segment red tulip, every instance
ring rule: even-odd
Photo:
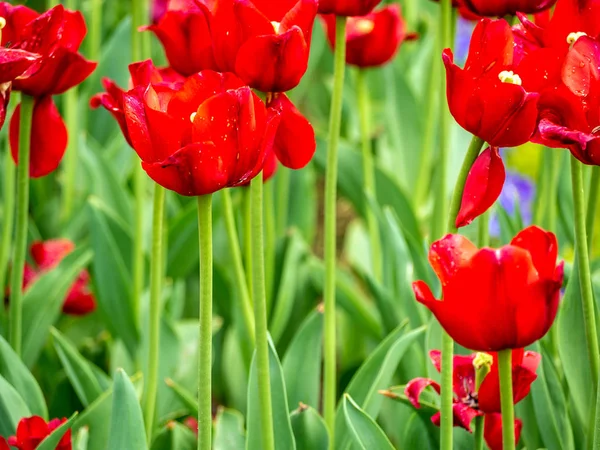
[[[60,419],[52,419],[47,423],[42,417],[36,416],[21,419],[17,427],[16,436],[12,436],[8,438],[8,445],[14,447],[19,450],[33,450],[50,434],[63,423],[67,420],[66,418]],[[71,431],[69,428],[55,448],[57,450],[72,450],[71,435]]]
[[[556,265],[557,253],[557,241],[554,234],[533,226],[522,231],[507,245],[499,249],[484,248],[480,250],[465,237],[458,235],[448,235],[432,244],[429,255],[430,262],[442,284],[442,300],[436,300],[429,287],[422,281],[413,282],[413,287],[417,300],[429,308],[449,335],[462,346],[477,351],[495,351],[526,347],[544,336],[554,321],[559,303],[559,293],[563,279],[563,263]]]
[[[319,5],[318,12],[322,14],[333,14],[337,16],[363,16],[371,12],[382,0],[319,0]]]
[[[411,40],[415,38],[414,34],[406,35],[405,24],[398,5],[392,5],[364,16],[348,18],[346,34],[346,63],[363,68],[380,66],[390,61],[395,55],[399,47],[404,40]],[[331,46],[335,48],[335,15],[324,15],[323,17],[326,28],[328,40]]]
[[[0,450],[11,450],[5,438],[4,437],[0,437]]]
[[[484,433],[484,439],[491,450],[503,450],[502,425],[502,414],[500,413],[485,414]],[[515,419],[515,443],[518,443],[520,436],[523,424],[520,419]]]
[[[173,69],[183,75],[188,76],[206,69],[217,69],[213,52],[213,47],[209,24],[210,12],[204,4],[199,1],[190,3],[186,9],[169,9],[156,24],[144,28],[153,32],[161,42],[170,65]]]
[[[70,253],[75,249],[74,243],[67,239],[55,239],[42,242],[34,242],[30,249],[31,254],[33,259],[36,264],[35,268],[27,264],[25,266],[23,284],[24,290],[42,274],[53,269]],[[94,295],[89,291],[89,274],[87,270],[82,270],[67,293],[62,309],[65,314],[76,315],[85,315],[94,311],[96,307]]]
[[[188,78],[183,85],[178,87],[161,84],[140,85],[124,94],[123,107],[127,132],[133,147],[142,161],[142,166],[152,179],[166,188],[188,196],[210,194],[223,188],[242,185],[259,173],[262,169],[266,154],[272,147],[280,115],[272,109],[267,110],[261,100],[238,78],[232,74],[222,74],[211,71],[204,71]]]
[[[504,165],[498,152],[498,148],[492,147],[483,151],[476,160],[468,175],[463,195],[460,209],[456,219],[456,227],[459,228],[470,224],[474,219],[487,211],[494,203],[500,195],[503,187],[506,175]]]
[[[13,80],[22,75],[39,59],[39,55],[25,51],[16,49],[9,49],[0,47],[0,128],[2,128],[6,118],[6,114]]]
[[[513,64],[514,48],[513,32],[507,22],[503,20],[482,19],[475,28],[465,68],[461,69],[453,63],[453,54],[449,48],[444,51],[443,56],[447,77],[447,95],[450,111],[458,123],[468,131],[496,147],[512,147],[526,143],[532,136],[536,126],[538,94],[526,91],[521,85],[522,80]]]
[[[79,12],[65,10],[63,6],[59,5],[41,15],[23,6],[13,6],[5,2],[0,2],[0,16],[5,18],[7,24],[2,34],[2,45],[14,49],[19,49],[38,54],[39,58],[33,66],[29,69],[27,77],[20,78],[14,81],[13,88],[31,96],[39,97],[49,95],[59,94],[84,81],[96,67],[96,63],[86,60],[77,51],[86,33],[86,29],[83,17]]]
[[[30,177],[35,178],[43,177],[56,170],[66,150],[68,138],[67,129],[51,96],[45,96],[35,99],[32,122],[32,129],[30,141],[31,149],[29,173]],[[18,163],[20,112],[20,104],[16,109],[11,119],[9,133],[11,151],[14,162]]]
[[[217,65],[221,71],[233,71],[250,87],[266,92],[285,92],[297,86],[307,69],[312,28],[317,10],[317,0],[283,0],[276,2],[264,0],[219,0],[216,4],[211,25],[214,53]]]
[[[557,0],[460,0],[469,11],[479,16],[496,17],[503,17],[507,15],[514,15],[518,12],[529,14],[534,14],[550,8],[555,4]]]

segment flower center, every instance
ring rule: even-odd
[[[514,73],[513,71],[503,71],[499,73],[498,77],[502,83],[514,84],[520,86],[522,85],[522,81],[519,75]]]
[[[271,23],[275,32],[275,34],[279,34],[279,30],[281,25],[280,22],[272,21]]]
[[[577,40],[583,36],[587,36],[588,35],[584,32],[571,32],[567,37],[567,43],[571,45],[575,43]]]
[[[362,34],[366,34],[371,32],[374,28],[374,21],[369,19],[358,19],[355,23],[355,27],[358,32]]]
[[[480,370],[484,367],[491,367],[493,363],[493,358],[490,354],[483,352],[478,352],[475,357],[473,361],[473,365],[476,370]]]

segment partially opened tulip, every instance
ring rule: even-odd
[[[333,14],[337,16],[363,16],[371,12],[382,0],[319,0],[318,11],[321,14]]]
[[[447,333],[460,345],[476,351],[498,351],[525,347],[542,338],[553,324],[556,315],[563,278],[563,263],[556,265],[558,248],[555,234],[533,226],[522,231],[507,245],[498,249],[485,248],[479,249],[466,238],[459,235],[448,235],[432,244],[428,258],[442,285],[442,299],[437,300],[428,286],[422,281],[413,282],[413,287],[417,300],[431,310]]]
[[[47,422],[41,417],[37,416],[32,416],[20,420],[17,426],[16,435],[8,438],[8,445],[20,450],[33,450],[38,447],[43,440],[66,421],[66,418],[60,419],[53,419]],[[68,429],[55,447],[55,450],[72,450],[71,433],[71,429]]]

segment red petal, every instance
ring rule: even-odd
[[[288,11],[282,19],[280,25],[279,32],[283,33],[295,26],[299,27],[302,31],[307,45],[310,46],[312,31],[317,12],[318,2],[315,0],[298,0],[294,7]],[[269,0],[269,3],[276,3]]]
[[[90,104],[91,108],[95,109],[102,106],[116,119],[125,138],[129,145],[132,146],[127,127],[124,110],[123,99],[124,91],[115,83],[109,79],[103,79],[103,84],[106,92],[94,95],[90,100]]]
[[[87,271],[82,271],[78,278],[72,286],[63,304],[62,311],[66,314],[81,316],[93,312],[96,307],[96,303],[94,295],[90,292],[88,287],[89,275]]]
[[[453,403],[453,425],[461,427],[471,432],[470,424],[475,417],[482,415],[480,411],[469,407],[462,403]],[[440,426],[441,415],[438,411],[431,419],[435,426]]]
[[[433,243],[430,248],[429,259],[431,265],[443,285],[447,284],[450,279],[460,270],[468,265],[472,257],[476,254],[478,250],[476,246],[464,236],[456,234],[448,234],[443,238]]]
[[[533,263],[538,272],[540,279],[553,280],[556,267],[556,261],[558,253],[558,245],[556,236],[552,232],[548,232],[536,226],[531,226],[519,232],[512,240],[510,244],[527,250],[530,253]]]
[[[505,170],[504,165],[496,147],[492,147],[483,151],[476,160],[468,175],[462,199],[461,207],[456,219],[456,227],[459,228],[468,225],[476,218],[483,214],[492,206],[499,196],[502,190],[505,179]]]
[[[24,418],[20,420],[17,426],[16,434],[17,442],[22,443],[35,443],[35,445],[39,444],[49,433],[48,425],[42,417],[36,416],[31,416],[33,417]]]
[[[15,49],[0,48],[0,84],[12,81],[19,76],[26,72],[35,62],[39,60],[40,56],[34,53],[31,53],[23,50]]]
[[[382,0],[320,0],[318,12],[322,14],[334,14],[338,16],[362,16],[371,12]]]
[[[35,100],[32,123],[30,165],[29,173],[31,178],[37,178],[45,176],[54,171],[58,166],[66,150],[68,138],[66,127],[51,97],[47,96]],[[10,143],[13,160],[18,163],[18,138],[20,122],[20,104],[13,114],[10,125]]]
[[[37,241],[32,244],[30,250],[33,259],[42,271],[50,270],[58,265],[62,259],[75,249],[75,244],[71,241],[67,239],[51,239],[53,240],[41,241]]]
[[[285,166],[292,169],[300,169],[306,166],[312,158],[316,150],[316,142],[314,129],[310,123],[293,104],[285,94],[279,94],[267,105],[279,112],[281,119],[275,141],[275,152],[279,161]]]
[[[484,439],[491,450],[503,450],[502,441],[502,416],[498,412],[493,414],[485,414],[484,425]],[[522,426],[522,421],[516,418],[515,423],[515,443],[519,442]]]
[[[473,365],[473,361],[476,355],[472,354],[467,356],[457,355],[453,356],[453,391],[456,397],[460,399],[466,398],[475,391],[475,370]],[[437,371],[441,373],[441,352],[438,350],[431,350],[429,355],[432,362]]]
[[[440,392],[440,387],[438,383],[433,380],[425,378],[415,378],[406,385],[404,393],[413,405],[416,408],[420,408],[419,398],[421,394],[428,386],[432,386],[435,391],[439,394]]]
[[[7,442],[4,437],[0,437],[0,450],[10,450],[10,449]]]
[[[513,61],[514,45],[514,39],[510,25],[504,19],[494,20],[484,18],[478,22],[475,28],[471,39],[468,57],[465,66],[465,70],[476,77],[492,70],[497,73],[501,71],[501,67],[511,65]]]
[[[591,86],[600,81],[600,44],[593,39],[587,36],[582,36],[570,48],[565,58],[562,70],[562,80],[572,93],[581,97],[585,97],[589,95]]]

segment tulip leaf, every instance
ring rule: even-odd
[[[354,402],[350,395],[344,394],[342,403],[343,411],[346,423],[351,435],[350,438],[353,444],[354,448],[358,448],[364,450],[369,450],[373,449],[384,450],[389,449],[394,450],[394,448],[385,434],[372,418]]]
[[[25,402],[13,386],[11,386],[5,378],[0,375],[0,436],[7,436],[14,435],[18,423],[22,418],[31,416],[30,410]]]
[[[0,375],[4,377],[7,382],[11,384],[25,402],[33,415],[37,415],[48,420],[48,412],[45,400],[41,389],[34,377],[4,338],[0,335]]]
[[[151,445],[151,450],[195,450],[197,447],[197,438],[192,430],[178,422],[170,421],[158,432]]]
[[[288,406],[293,407],[301,403],[315,407],[319,407],[319,391],[321,376],[322,355],[323,313],[321,309],[317,308],[305,320],[291,342],[283,359],[283,371],[287,389],[288,399]]]
[[[350,395],[365,412],[372,417],[377,418],[384,398],[377,392],[388,387],[397,368],[403,356],[416,339],[422,335],[425,329],[424,327],[410,331],[406,330],[407,322],[405,321],[392,332],[385,339],[371,354],[356,373],[350,382],[345,392]],[[336,449],[347,449],[350,443],[346,420],[339,404],[335,422]]]
[[[73,443],[73,450],[88,450],[89,434],[89,429],[86,427],[81,427],[77,433]]]
[[[296,443],[297,450],[329,450],[329,435],[326,424],[323,419],[315,409],[307,405],[301,404],[299,408],[293,411],[290,416],[292,426]]]
[[[180,278],[184,277],[191,272],[198,263],[199,257],[198,252],[192,252],[188,250],[191,248],[196,248],[198,245],[197,207],[195,202],[192,202],[183,208],[169,221],[168,236],[167,272],[167,276],[174,278]]]
[[[295,450],[295,443],[289,417],[289,412],[285,385],[283,373],[276,351],[271,340],[269,338],[269,357],[272,404],[275,450]],[[260,402],[258,390],[258,375],[256,357],[256,353],[252,359],[248,388],[247,440],[246,443],[246,450],[259,450],[263,449],[261,430]]]
[[[90,364],[65,337],[63,337],[57,329],[53,328],[51,330],[54,340],[54,346],[65,371],[78,397],[84,406],[87,406],[100,396],[103,392]]]
[[[66,432],[71,428],[78,414],[76,411],[68,420],[63,423],[44,439],[36,448],[36,450],[55,450]]]
[[[214,450],[244,450],[245,445],[244,418],[238,411],[230,409],[220,408],[217,413],[215,424],[214,447],[213,445]]]
[[[123,370],[118,369],[114,378],[112,413],[108,445],[108,449],[143,449],[147,448],[145,428],[141,409],[134,386]]]
[[[67,292],[79,274],[92,258],[92,253],[84,247],[80,247],[69,254],[61,261],[57,267],[41,275],[25,292],[23,302],[23,331],[24,329],[22,356],[24,362],[30,367],[35,363],[48,335],[50,328],[59,317]]]
[[[172,390],[180,401],[188,408],[191,415],[195,417],[198,415],[198,405],[197,396],[188,391],[186,388],[177,383],[173,380],[168,377],[165,381],[166,385]]]

